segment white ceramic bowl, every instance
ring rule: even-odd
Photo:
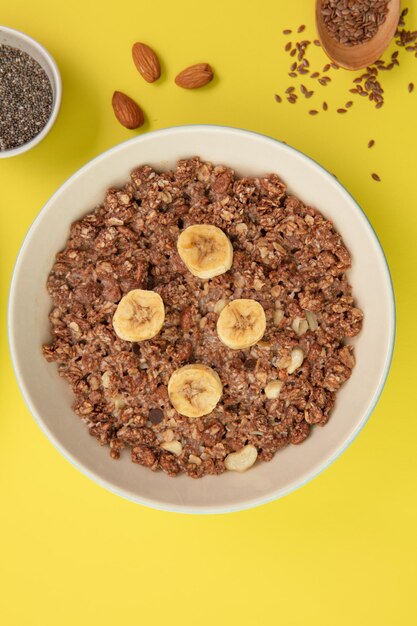
[[[28,232],[17,260],[11,286],[9,305],[9,337],[11,353],[19,385],[28,406],[41,428],[63,455],[88,476],[111,491],[141,504],[172,511],[200,513],[227,512],[251,507],[277,498],[297,488],[326,468],[346,448],[367,421],[381,393],[388,371],[392,354],[395,330],[395,306],[389,272],[382,249],[367,218],[351,196],[334,177],[313,161],[296,150],[273,139],[247,131],[217,126],[185,126],[153,132],[134,138],[111,149],[84,166],[59,188],[41,211]],[[106,188],[124,183],[135,166],[147,163],[162,169],[173,166],[178,158],[198,155],[205,159],[232,166],[241,175],[253,175],[276,171],[295,194],[333,220],[353,255],[353,265],[349,276],[359,306],[364,310],[365,319],[362,333],[354,340],[357,364],[350,379],[338,393],[336,405],[329,422],[324,428],[314,428],[311,436],[301,446],[289,446],[276,454],[271,462],[258,464],[244,474],[226,473],[218,477],[208,476],[196,481],[183,475],[175,478],[132,464],[128,453],[119,461],[110,460],[108,448],[100,447],[71,409],[72,395],[67,383],[59,378],[55,364],[48,364],[42,356],[41,345],[50,339],[48,314],[52,304],[44,287],[55,255],[65,244],[71,223],[102,201]]]
[[[39,133],[31,140],[22,145],[12,149],[4,150],[0,150],[0,158],[6,158],[19,155],[31,149],[42,141],[49,132],[54,124],[58,114],[61,102],[62,90],[62,86],[60,74],[56,62],[48,51],[38,42],[22,32],[0,25],[0,45],[5,45],[20,49],[28,54],[38,62],[47,75],[51,84],[53,96],[53,101],[51,114],[47,123]]]

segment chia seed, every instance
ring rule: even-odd
[[[0,150],[9,150],[25,144],[34,138],[46,125],[52,112],[53,96],[51,83],[42,67],[28,54],[16,48],[0,44]]]

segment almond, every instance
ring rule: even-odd
[[[143,43],[137,42],[132,46],[132,54],[133,60],[138,71],[147,82],[152,83],[156,81],[160,77],[161,71],[159,59],[155,53],[150,47]]]
[[[209,64],[205,63],[200,63],[191,66],[185,69],[178,74],[175,79],[175,83],[182,88],[191,89],[202,87],[209,83],[213,78],[213,72]]]
[[[115,91],[112,98],[112,104],[115,116],[122,125],[129,129],[134,129],[140,127],[144,122],[144,114],[138,105],[130,97],[123,93],[118,91]]]

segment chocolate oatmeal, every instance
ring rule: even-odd
[[[197,157],[179,161],[175,170],[158,173],[148,165],[137,168],[124,188],[109,189],[102,205],[72,225],[66,247],[57,256],[46,286],[54,304],[50,314],[52,341],[43,348],[46,359],[57,363],[59,374],[69,382],[75,395],[74,410],[100,444],[109,446],[111,458],[118,459],[124,449],[129,450],[133,462],[175,476],[181,471],[194,478],[242,467],[242,456],[268,462],[280,448],[306,440],[313,425],[324,426],[330,417],[338,388],[350,377],[355,362],[352,347],[344,341],[360,333],[363,313],[356,307],[346,273],[351,264],[350,254],[330,221],[289,193],[277,174],[239,178],[232,169],[203,162]],[[178,237],[188,226],[205,223],[220,228],[233,245],[232,267],[207,281],[195,275],[185,265],[177,250]],[[177,412],[170,400],[167,387],[174,372],[194,363],[222,381],[221,397],[210,414],[190,418]],[[134,290],[155,291],[162,299],[166,318],[154,338],[135,342],[122,339],[114,331],[113,318],[121,299]],[[219,317],[229,302],[241,299],[257,301],[265,312],[264,336],[246,349],[231,349],[220,340],[217,330]]]

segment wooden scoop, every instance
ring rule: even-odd
[[[321,11],[322,4],[322,0],[316,0],[316,27],[321,44],[324,50],[333,62],[342,67],[351,70],[357,70],[373,64],[383,53],[390,43],[395,34],[397,28],[400,15],[400,0],[390,0],[388,7],[388,11],[384,22],[379,28],[374,37],[364,43],[353,46],[342,44],[335,39],[331,37],[324,23]]]

